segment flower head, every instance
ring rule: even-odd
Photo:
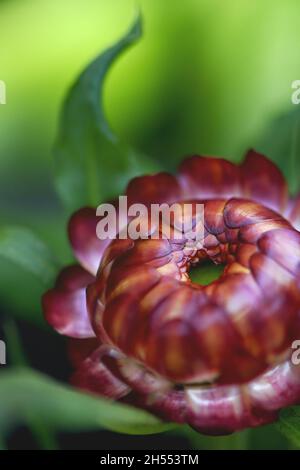
[[[68,267],[60,274],[54,288],[43,296],[43,306],[47,321],[60,333],[71,337],[70,353],[76,368],[71,383],[85,390],[146,408],[167,420],[189,424],[204,433],[221,434],[274,421],[280,409],[300,400],[300,368],[290,362],[291,344],[300,334],[300,262],[300,198],[289,198],[286,182],[278,168],[265,157],[251,150],[240,166],[223,159],[194,156],[183,161],[176,176],[165,173],[135,178],[129,183],[126,194],[130,203],[204,203],[204,235],[201,245],[184,238],[132,239],[99,240],[96,236],[97,217],[94,208],[83,208],[73,215],[69,224],[69,235],[72,246],[80,265]],[[224,271],[218,279],[205,286],[193,283],[189,275],[190,268],[206,259],[224,266]]]

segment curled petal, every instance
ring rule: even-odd
[[[254,277],[257,283],[260,287],[265,296],[279,294],[279,291],[292,288],[295,282],[295,277],[287,270],[279,265],[272,259],[264,254],[255,253],[252,257],[250,263],[250,267]]]
[[[227,227],[232,228],[230,229],[245,227],[253,225],[264,222],[281,220],[283,219],[272,210],[268,209],[260,204],[252,201],[234,198],[227,201],[224,207],[224,221]]]
[[[99,340],[94,337],[93,338],[81,339],[73,338],[69,338],[67,344],[68,354],[70,361],[74,368],[78,368],[81,363],[96,350],[99,346]]]
[[[138,177],[131,180],[127,188],[128,204],[141,203],[146,205],[156,203],[171,203],[177,200],[180,200],[181,194],[181,189],[175,177],[167,173],[162,172],[157,174]]]
[[[99,220],[96,216],[96,210],[90,207],[85,207],[73,214],[69,222],[68,231],[70,240],[75,256],[83,267],[92,274],[96,275],[103,253],[110,240],[100,240],[96,234],[96,227]]]
[[[261,237],[258,243],[258,246],[261,252],[269,256],[281,266],[289,271],[291,274],[298,275],[300,271],[300,234],[297,232],[285,229],[279,229],[277,230],[273,230]]]
[[[125,381],[129,385],[137,392],[144,394],[152,394],[157,392],[164,393],[169,391],[171,387],[170,382],[164,378],[146,369],[140,364],[135,361],[128,358],[123,358],[121,357],[118,361],[118,366],[121,374]]]
[[[186,390],[186,398],[188,407],[187,418],[188,422],[194,427],[201,432],[212,435],[228,434],[246,427],[251,427],[268,423],[274,420],[274,413],[261,410],[258,412],[252,408],[250,403],[246,396],[242,393],[241,388],[237,386],[226,387],[198,388],[191,388]]]
[[[108,398],[119,399],[127,395],[130,391],[129,386],[123,382],[121,377],[118,371],[117,362],[119,355],[115,350],[106,346],[101,346],[95,351],[83,362],[81,364],[78,370],[73,375],[71,379],[72,384],[81,389],[108,397]]]
[[[179,169],[179,180],[184,192],[185,199],[190,198],[196,199],[223,198],[238,196],[241,194],[239,171],[238,166],[224,159],[211,157],[197,156],[192,156],[183,161]]]
[[[177,423],[182,424],[186,422],[187,409],[187,405],[185,397],[183,390],[173,390],[175,389],[164,392],[158,392],[153,394],[149,396],[144,400],[143,404],[148,410],[153,412],[163,419],[168,421],[172,421]]]
[[[42,301],[45,317],[48,323],[61,334],[75,338],[89,338],[95,336],[92,329],[86,306],[86,288],[95,278],[82,268],[78,266],[71,266],[64,269],[60,274],[57,280],[55,287],[44,294]]]
[[[295,198],[290,199],[285,215],[286,217],[299,232],[300,230],[300,194]]]
[[[255,405],[266,410],[278,410],[300,401],[300,366],[295,366],[288,360],[283,363],[275,367],[260,377],[250,383],[248,387],[248,393],[251,400]]]
[[[288,191],[286,182],[281,172],[273,162],[264,156],[251,149],[247,154],[245,159],[241,166],[242,185],[243,191],[243,196],[247,198],[261,203],[274,210],[283,213],[286,207],[288,200]]]

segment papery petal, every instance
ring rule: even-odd
[[[279,220],[273,219],[275,220],[269,220],[246,226],[242,227],[239,232],[240,241],[250,243],[257,243],[264,234],[273,230],[282,229],[291,229],[290,223],[284,219]]]
[[[300,400],[300,367],[292,364],[290,360],[286,360],[285,362],[273,368],[268,372],[264,374],[250,383],[247,388],[249,397],[254,404],[265,410],[277,410],[299,402]]]
[[[264,295],[273,295],[280,294],[284,288],[289,289],[293,284],[295,280],[294,276],[287,270],[278,264],[266,255],[257,253],[252,256],[250,263],[250,267],[253,274]]]
[[[280,229],[276,230],[272,230],[261,238],[258,242],[259,249],[265,254],[270,257],[280,265],[294,275],[298,275],[300,272],[300,235],[298,232],[284,229]]]
[[[45,293],[42,299],[43,309],[47,322],[61,334],[75,338],[89,338],[95,336],[92,329],[86,306],[86,287],[94,281],[94,277],[89,273],[79,266],[71,266],[64,269],[60,274],[54,288]]]
[[[143,264],[153,265],[153,261],[155,260],[159,261],[160,259],[164,260],[168,260],[172,250],[169,241],[165,240],[148,239],[146,240],[136,240],[133,247],[125,253],[118,258],[118,264],[124,266],[139,266]]]
[[[243,196],[258,202],[274,210],[282,213],[286,208],[288,200],[288,191],[286,182],[279,168],[270,160],[252,149],[247,154],[245,159],[242,163],[240,167],[241,172]]]
[[[183,390],[173,390],[175,389],[164,392],[160,392],[154,393],[150,395],[144,399],[143,405],[150,411],[155,413],[161,418],[167,421],[172,421],[181,424],[186,423],[187,405],[185,395]]]
[[[92,274],[96,275],[103,253],[105,249],[111,240],[107,239],[105,240],[101,240],[97,237],[96,230],[97,224],[101,218],[96,218],[96,210],[90,207],[85,207],[73,214],[69,222],[68,231],[70,240],[74,253],[80,264]]]
[[[113,341],[127,352],[136,346],[133,340],[133,335],[135,330],[138,304],[141,297],[146,294],[154,286],[158,283],[160,277],[157,272],[151,269],[142,268],[127,270],[128,276],[118,284],[113,282],[109,281],[108,286],[108,294],[111,300],[107,303],[103,318],[103,323],[105,330]],[[100,325],[96,324],[96,330],[101,332],[102,324],[102,320],[99,319]],[[111,285],[113,290],[109,291]]]
[[[151,287],[159,281],[160,277],[158,271],[145,265],[142,265],[138,267],[130,267],[126,268],[122,266],[115,269],[107,281],[106,292],[107,299],[111,300],[123,294],[127,294],[135,297],[140,295],[149,291]]]
[[[117,351],[107,346],[101,346],[95,351],[83,362],[81,364],[78,370],[73,375],[70,382],[77,387],[84,390],[111,398],[118,399],[127,395],[130,391],[130,387],[122,381],[122,378],[118,372],[117,360],[120,356]]]
[[[241,194],[239,171],[238,166],[226,160],[221,158],[198,156],[192,156],[184,160],[180,166],[179,171],[179,181],[184,190],[185,199],[190,198],[197,199],[224,198],[238,196]]]
[[[232,228],[238,228],[245,227],[249,225],[253,225],[258,223],[271,221],[284,220],[279,215],[272,210],[265,207],[258,203],[252,201],[241,199],[233,198],[226,202],[224,209],[224,221],[227,227]]]
[[[289,201],[288,207],[286,211],[285,216],[292,224],[296,229],[296,230],[300,231],[300,194],[295,197],[296,198],[291,198]]]
[[[137,177],[131,180],[127,188],[126,193],[128,197],[128,205],[136,203],[149,205],[155,203],[171,203],[180,199],[181,195],[181,189],[175,177],[170,174],[163,172],[157,174]]]
[[[149,340],[147,346],[147,363],[152,366],[164,376],[172,380],[180,382],[190,380],[194,377],[195,371],[195,348],[191,342],[190,329],[189,325],[179,320],[174,319],[163,324],[156,333],[151,335],[151,341]]]
[[[70,361],[74,368],[78,368],[81,363],[96,350],[99,346],[99,342],[98,338],[94,338],[81,339],[73,338],[69,338],[67,344],[68,354]]]
[[[163,377],[158,375],[147,369],[139,363],[127,357],[121,358],[118,360],[118,364],[119,370],[121,375],[129,386],[137,392],[144,394],[152,394],[158,392],[165,394],[172,388],[172,384]]]
[[[187,419],[189,424],[201,432],[212,435],[228,434],[246,427],[250,427],[265,424],[274,420],[274,413],[262,410],[256,411],[251,406],[250,401],[242,394],[240,386],[224,386],[223,387],[201,388],[187,388],[186,393],[186,398],[188,405]]]

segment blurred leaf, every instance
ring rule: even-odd
[[[135,151],[122,145],[111,130],[106,120],[103,105],[103,84],[107,73],[115,59],[132,44],[141,37],[142,31],[141,19],[139,15],[128,33],[118,42],[95,59],[82,73],[71,89],[64,104],[59,134],[55,149],[56,175],[56,185],[59,193],[66,207],[71,210],[87,204],[97,205],[105,199],[109,199],[123,192],[129,179],[139,174],[156,170],[156,165],[144,156],[138,156]]]
[[[298,448],[300,448],[300,406],[291,407],[284,409],[280,412],[280,419],[277,425],[282,433]]]
[[[9,361],[11,365],[24,367],[28,364],[26,355],[24,351],[16,324],[12,318],[7,318],[3,326],[6,341],[9,346]],[[36,441],[38,444],[40,449],[56,449],[57,447],[56,440],[54,434],[50,428],[44,426],[39,417],[35,415],[31,416],[28,415],[26,424],[34,436]]]
[[[290,448],[290,442],[287,437],[282,434],[279,429],[277,423],[275,423],[268,425],[260,426],[256,428],[252,428],[248,430],[249,436],[249,443],[248,448],[254,450],[285,450]]]
[[[0,228],[0,256],[4,257],[9,260],[17,264],[27,271],[38,277],[46,286],[51,282],[52,282],[57,272],[58,266],[53,255],[46,245],[30,230],[26,228],[14,226],[4,226]]]
[[[184,426],[182,431],[186,437],[187,437],[191,444],[192,449],[207,450],[249,450],[249,430],[234,433],[229,435],[221,436],[212,436],[204,435],[194,430],[188,426]]]
[[[236,432],[226,436],[208,436],[198,433],[188,426],[183,426],[173,431],[174,434],[183,433],[189,440],[193,449],[210,450],[284,450],[291,449],[291,440],[279,430],[278,424],[272,423],[274,424],[260,426],[256,428],[249,428],[243,431]]]
[[[99,398],[80,392],[56,382],[45,376],[27,369],[16,369],[0,373],[0,435],[7,433],[19,424],[26,423],[29,417],[37,416],[44,426],[48,426],[52,429],[75,431],[105,428],[115,432],[134,434],[147,434],[163,432],[172,429],[173,425],[161,422],[158,418],[144,411],[120,403],[112,402],[103,398]]]
[[[4,320],[2,327],[4,331],[6,341],[9,346],[9,350],[10,364],[17,366],[23,366],[23,367],[28,365],[27,358],[23,348],[21,340],[17,326],[13,318],[9,317]]]
[[[289,191],[293,194],[300,190],[300,111],[298,109],[279,117],[269,126],[265,134],[256,146],[256,149],[272,159],[282,170],[289,184]]]

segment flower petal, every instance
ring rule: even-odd
[[[121,377],[118,372],[118,367],[116,362],[120,354],[115,350],[107,346],[101,346],[91,354],[81,365],[71,378],[71,383],[77,387],[84,390],[111,398],[118,399],[125,396],[130,392],[130,388],[123,382]]]
[[[280,216],[271,210],[266,208],[260,204],[252,201],[241,199],[233,198],[226,202],[224,209],[224,221],[227,227],[234,229],[248,226],[263,222],[282,220]]]
[[[186,411],[187,407],[184,392],[183,390],[173,390],[175,389],[160,393],[154,393],[148,396],[144,402],[144,406],[150,411],[156,414],[163,419],[168,421],[172,421],[181,424],[185,423],[186,419]]]
[[[170,174],[163,172],[157,174],[138,177],[131,180],[127,188],[126,193],[128,197],[128,205],[136,203],[150,204],[153,203],[170,203],[180,199],[181,193],[181,189],[175,177]]]
[[[74,368],[78,368],[81,363],[96,350],[99,346],[99,338],[94,338],[81,339],[69,338],[67,343],[68,355],[71,363]]]
[[[86,286],[95,280],[92,275],[79,266],[71,266],[64,269],[60,274],[57,280],[55,287],[44,294],[42,301],[45,317],[48,323],[61,334],[75,338],[88,338],[96,336],[92,329],[86,306]]]
[[[241,172],[243,196],[263,204],[278,212],[283,212],[287,205],[288,199],[288,191],[286,182],[279,168],[269,159],[253,150],[250,150],[247,154],[245,159],[240,167]]]
[[[254,403],[258,406],[267,410],[277,410],[299,402],[300,400],[300,366],[293,366],[289,359],[285,361],[285,362],[275,367],[260,377],[252,381],[248,386],[248,393],[251,400]]]
[[[296,198],[290,199],[287,210],[285,216],[299,232],[300,230],[300,193]]]
[[[205,434],[216,435],[227,434],[245,428],[265,424],[274,420],[274,413],[261,410],[256,410],[252,408],[249,402],[242,392],[241,388],[236,386],[222,386],[224,387],[201,388],[191,388],[186,390],[186,396],[188,407],[187,419],[189,424]]]
[[[222,198],[232,197],[240,195],[240,187],[239,170],[238,166],[224,159],[211,157],[197,156],[193,156],[184,160],[181,165],[179,171],[179,180],[184,192],[185,198],[197,198],[201,199]]]
[[[276,229],[278,230],[273,230],[262,236],[258,242],[258,246],[263,253],[270,257],[280,265],[291,273],[299,276],[300,268],[300,234],[295,231],[284,229]]]
[[[83,267],[92,274],[96,275],[103,253],[110,241],[109,239],[101,240],[96,236],[96,226],[100,219],[96,217],[96,210],[90,207],[85,207],[73,214],[69,222],[68,231],[70,240],[75,256]]]

